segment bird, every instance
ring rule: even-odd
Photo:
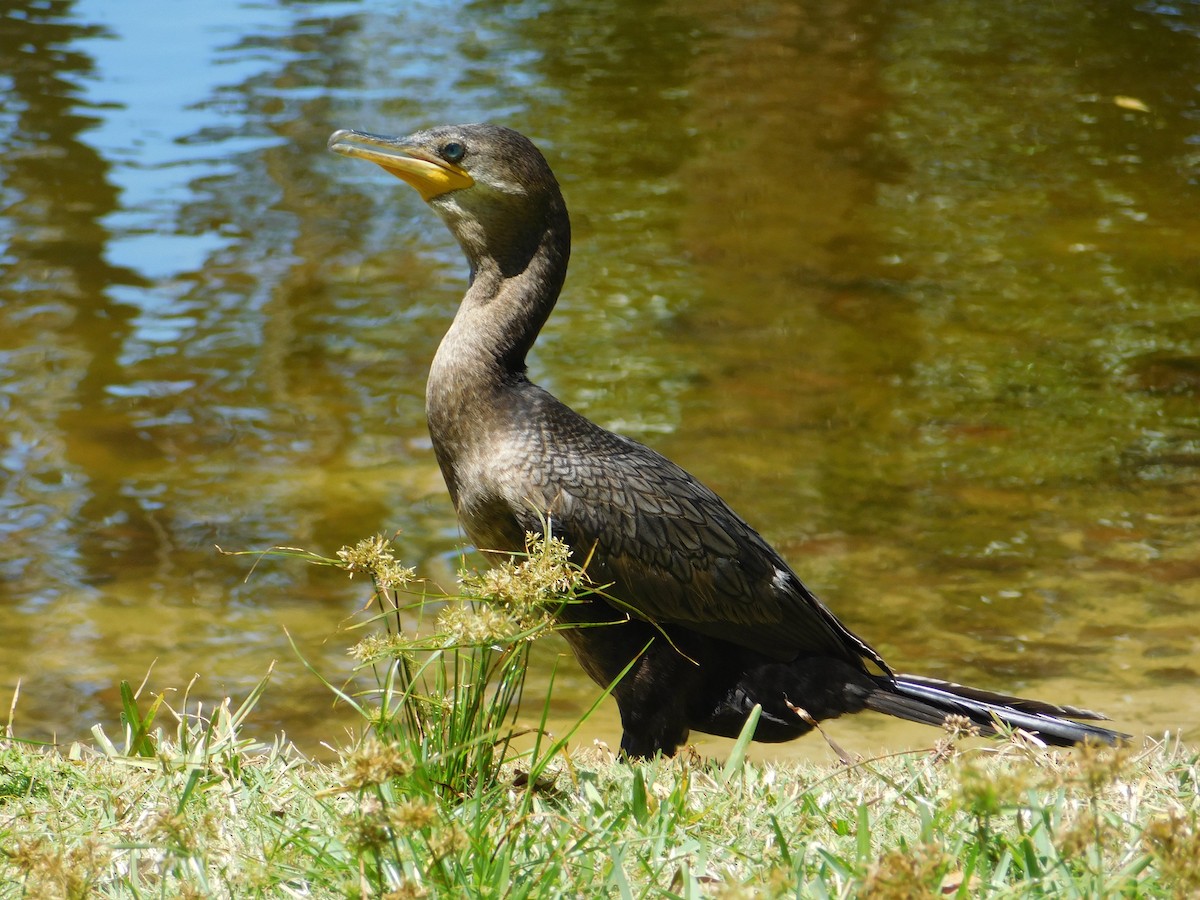
[[[571,246],[569,212],[550,165],[531,139],[505,126],[482,123],[433,127],[399,138],[341,128],[329,137],[329,150],[373,163],[412,186],[452,232],[469,264],[469,285],[432,360],[426,387],[426,413],[433,449],[464,532],[475,547],[493,556],[524,552],[527,533],[546,533],[588,554],[587,576],[606,590],[560,611],[564,636],[588,677],[613,692],[621,719],[621,756],[632,759],[674,755],[693,731],[738,738],[755,712],[754,741],[781,743],[809,733],[820,721],[866,709],[937,727],[965,719],[985,735],[1020,729],[1047,745],[1066,746],[1088,741],[1116,744],[1130,737],[1091,723],[1108,718],[1091,710],[1030,700],[895,670],[810,590],[765,539],[708,487],[666,457],[639,442],[600,427],[530,380],[525,361],[564,286]]]

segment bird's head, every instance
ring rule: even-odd
[[[474,268],[485,259],[493,259],[505,270],[527,261],[549,228],[565,226],[566,214],[558,184],[545,158],[530,140],[512,129],[486,123],[436,127],[397,139],[349,130],[339,130],[329,138],[329,148],[338,154],[371,161],[408,183],[441,215],[462,246]]]

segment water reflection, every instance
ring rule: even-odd
[[[711,483],[766,533],[851,623],[905,667],[1111,707],[1126,727],[1191,726],[1200,710],[1163,704],[1162,690],[1196,683],[1198,287],[1194,277],[1200,10],[1195,4],[908,4],[763,2],[750,8],[702,0],[669,4],[415,3],[387,13],[361,3],[213,3],[194,9],[81,1],[7,3],[0,28],[0,412],[7,438],[0,453],[0,671],[7,686],[24,677],[18,730],[75,735],[114,713],[113,685],[156,664],[154,686],[181,686],[198,670],[208,696],[247,690],[274,657],[282,661],[260,722],[315,741],[332,738],[327,697],[294,659],[283,626],[332,681],[349,672],[338,627],[364,599],[356,586],[283,564],[248,567],[213,550],[291,544],[329,552],[368,533],[402,531],[400,554],[435,579],[451,582],[461,541],[424,435],[424,371],[463,285],[459,253],[433,217],[382,175],[323,153],[328,132],[343,125],[391,133],[442,120],[499,119],[536,135],[555,165],[574,215],[577,242],[567,294],[533,358],[534,375],[598,421],[656,445]],[[559,676],[564,716],[593,695]]]
[[[141,283],[134,273],[106,262],[108,234],[102,220],[118,207],[118,194],[110,179],[111,166],[81,135],[98,121],[95,107],[82,99],[84,80],[95,75],[93,59],[78,49],[79,43],[103,33],[99,27],[71,22],[71,4],[16,3],[7,8],[0,36],[0,68],[7,74],[2,119],[7,137],[1,171],[3,198],[3,303],[0,309],[2,392],[7,436],[0,527],[4,577],[0,584],[5,605],[17,613],[4,631],[7,657],[20,664],[29,648],[45,646],[45,632],[27,616],[40,614],[70,586],[87,592],[92,573],[77,544],[82,525],[95,519],[93,481],[105,476],[91,467],[74,438],[85,411],[103,397],[106,370],[129,327],[129,311],[108,300],[109,287]]]

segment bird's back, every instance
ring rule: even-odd
[[[458,512],[466,530],[480,549],[512,552],[522,550],[525,531],[539,531],[545,518],[581,559],[590,557],[589,575],[596,583],[613,585],[609,591],[635,615],[662,625],[678,625],[784,661],[802,655],[836,656],[860,665],[863,657],[883,665],[877,654],[847,629],[807,590],[780,556],[718,496],[676,464],[642,444],[599,427],[536,386],[524,381],[505,393],[503,414],[494,417],[481,449],[455,473]]]

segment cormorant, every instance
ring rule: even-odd
[[[776,551],[717,495],[675,464],[644,445],[599,427],[527,379],[525,358],[560,295],[568,264],[571,231],[565,202],[549,165],[534,144],[515,130],[488,124],[437,127],[397,139],[340,129],[329,138],[330,150],[377,164],[415,188],[455,235],[470,265],[470,285],[432,363],[425,396],[432,443],[460,522],[474,545],[484,551],[522,552],[527,532],[540,532],[548,520],[556,536],[589,557],[588,576],[616,599],[615,606],[599,598],[565,608],[567,621],[594,626],[565,628],[564,633],[586,674],[603,686],[630,667],[613,689],[623,728],[621,751],[630,758],[674,753],[691,730],[737,737],[756,703],[762,708],[754,739],[783,742],[807,733],[820,720],[868,709],[935,726],[958,714],[991,734],[997,722],[1030,731],[1047,743],[1066,746],[1090,738],[1112,743],[1128,736],[1070,719],[1101,720],[1103,715],[894,672],[872,647],[846,627],[799,579]]]

